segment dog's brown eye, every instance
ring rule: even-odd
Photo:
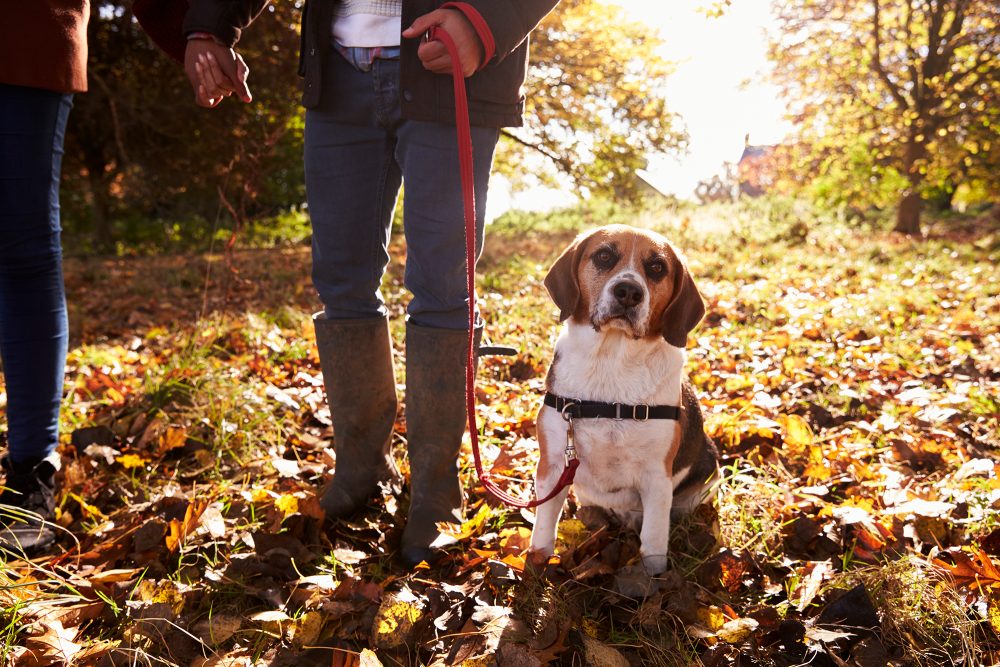
[[[654,258],[647,261],[645,265],[646,276],[651,280],[655,282],[658,282],[666,278],[668,270],[667,264],[661,259]]]
[[[618,257],[614,250],[610,248],[601,248],[596,251],[592,258],[592,260],[599,269],[606,270],[610,269],[618,262]]]

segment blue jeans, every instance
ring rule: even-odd
[[[62,393],[68,331],[62,271],[59,206],[59,183],[65,128],[72,101],[72,95],[0,83],[0,350],[7,395],[7,436],[10,459],[15,462],[44,458],[53,453],[58,441],[58,417]]]
[[[307,196],[313,231],[313,281],[329,319],[380,317],[388,313],[379,288],[389,260],[388,248],[392,217],[401,183],[405,183],[403,210],[406,257],[404,282],[412,297],[406,310],[411,321],[425,327],[464,329],[468,327],[463,206],[454,125],[401,119],[399,60],[381,58],[354,67],[335,49],[331,49],[324,75],[321,107],[307,110],[305,130],[305,165]],[[473,127],[473,138],[477,228],[477,257],[482,248],[487,188],[494,150],[499,134],[498,128]]]

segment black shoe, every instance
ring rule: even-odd
[[[32,459],[15,463],[6,456],[0,459],[0,466],[7,473],[0,496],[0,550],[26,554],[43,550],[55,542],[55,527],[53,523],[55,503],[55,467],[46,459]]]

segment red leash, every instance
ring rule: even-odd
[[[469,430],[476,472],[484,489],[497,499],[514,508],[532,508],[547,502],[572,483],[579,462],[570,442],[567,450],[566,465],[554,489],[543,498],[526,501],[519,499],[500,488],[483,468],[478,438],[478,430],[475,413],[475,345],[474,336],[476,300],[475,289],[475,237],[476,229],[473,169],[473,152],[467,97],[463,73],[455,44],[449,34],[439,26],[434,26],[428,32],[428,41],[439,40],[444,44],[450,55],[455,98],[456,124],[465,224],[467,275],[467,288],[469,296],[469,342],[466,372],[466,399]]]

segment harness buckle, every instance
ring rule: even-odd
[[[625,418],[622,417],[621,410],[622,404],[618,403],[614,403],[615,413],[613,420],[617,421],[621,421]]]
[[[650,407],[647,403],[646,404],[633,406],[633,420],[643,422],[648,421],[650,413]],[[641,419],[638,415],[638,408],[644,408],[644,413]]]

